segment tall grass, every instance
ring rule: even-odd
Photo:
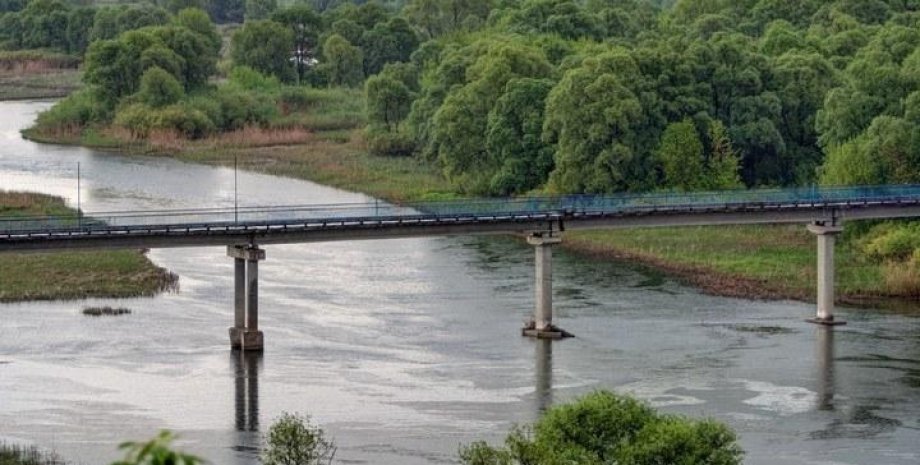
[[[79,67],[80,59],[74,56],[61,53],[44,50],[17,50],[15,51],[0,51],[0,71],[10,73],[26,73],[28,74],[46,72],[54,70],[69,69],[75,69]]]

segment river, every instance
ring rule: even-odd
[[[599,263],[558,252],[554,271],[557,323],[578,337],[557,343],[521,338],[519,328],[532,309],[533,250],[515,239],[461,237],[270,246],[260,271],[260,325],[267,339],[264,354],[239,357],[229,351],[227,329],[232,323],[232,262],[221,248],[166,249],[150,251],[151,260],[181,276],[178,291],[153,298],[0,304],[0,439],[51,448],[72,463],[105,464],[119,457],[114,447],[123,440],[151,438],[162,427],[180,434],[180,446],[219,464],[256,464],[260,436],[281,412],[307,413],[337,441],[339,463],[394,465],[455,463],[458,445],[479,439],[499,441],[513,424],[534,421],[545,407],[600,388],[632,393],[669,412],[722,420],[738,431],[749,465],[836,464],[916,464],[920,459],[920,313],[841,309],[837,313],[850,324],[830,331],[803,322],[814,310],[810,303],[752,301],[714,297],[622,263]],[[50,193],[77,202],[76,165],[80,162],[83,209],[99,211],[232,206],[234,171],[159,158],[130,157],[78,148],[30,143],[18,135],[48,102],[2,102],[0,112],[0,188]],[[239,189],[242,206],[367,201],[368,197],[297,180],[240,172]],[[132,308],[131,316],[88,318],[79,309],[96,303]]]

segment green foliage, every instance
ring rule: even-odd
[[[245,10],[245,19],[248,21],[268,19],[271,15],[278,7],[277,0],[244,0]]]
[[[369,76],[380,72],[387,63],[408,61],[411,55],[419,45],[419,41],[415,32],[403,18],[394,18],[385,23],[379,23],[372,29],[363,34],[360,41],[363,52],[363,68],[365,75]]]
[[[293,35],[290,29],[276,22],[264,20],[248,21],[232,36],[231,56],[235,64],[249,67],[263,74],[272,75],[285,82],[292,82],[296,76],[294,67],[289,60],[289,50],[294,39]]]
[[[209,119],[207,115],[201,111],[186,104],[181,103],[163,107],[159,109],[151,109],[149,113],[150,129],[160,129],[171,130],[189,139],[195,139],[207,136],[216,130],[215,123]]]
[[[520,78],[508,81],[503,93],[489,113],[487,129],[486,144],[490,161],[495,173],[490,180],[489,193],[497,195],[506,195],[522,193],[535,188],[542,184],[553,168],[553,147],[543,141],[541,136],[544,114],[545,100],[554,83],[547,79]]]
[[[877,261],[886,261],[890,260],[903,261],[912,257],[920,247],[920,223],[905,223],[886,222],[873,227],[865,236],[860,239],[863,253],[868,257]]]
[[[393,157],[398,156],[409,156],[413,154],[415,148],[414,141],[411,136],[404,131],[398,130],[394,131],[378,129],[380,127],[369,126],[365,134],[368,150],[372,155]]]
[[[284,413],[270,427],[265,437],[266,442],[262,455],[261,460],[264,465],[310,465],[331,464],[336,451],[336,447],[331,439],[327,439],[323,430],[319,427],[312,424],[308,417],[288,413]]]
[[[384,128],[389,132],[397,130],[408,115],[414,95],[404,82],[388,73],[373,76],[366,81],[365,87],[368,121],[370,125]]]
[[[363,54],[360,48],[354,46],[341,36],[334,34],[326,39],[323,46],[323,55],[324,61],[322,65],[328,74],[330,84],[337,86],[357,87],[364,78],[363,67]]]
[[[140,101],[151,107],[156,108],[176,103],[184,96],[183,88],[173,75],[159,67],[153,66],[145,71],[141,79],[140,89],[137,95]]]
[[[41,127],[65,129],[74,129],[86,126],[93,122],[104,121],[111,117],[111,109],[106,103],[100,92],[97,88],[89,87],[76,92],[63,99],[51,108],[39,114],[36,124]]]
[[[706,184],[706,178],[704,172],[703,146],[692,120],[686,118],[683,122],[670,124],[662,135],[658,155],[663,165],[664,175],[666,186],[684,191],[702,190]]]
[[[318,39],[322,24],[322,18],[308,5],[295,5],[274,12],[271,16],[272,20],[290,28],[293,38],[293,44],[295,67],[297,71],[298,82],[304,82],[308,67],[316,57],[316,49],[318,45]]]
[[[145,104],[141,103],[126,106],[118,110],[112,124],[122,128],[128,129],[133,137],[138,138],[145,138],[148,136],[153,124],[152,115],[152,108]]]
[[[628,84],[636,79],[637,67],[630,57],[618,50],[584,60],[580,67],[570,70],[548,95],[544,128],[544,140],[557,146],[555,157],[556,168],[549,179],[552,190],[567,192],[590,192],[595,193],[646,189],[650,184],[648,167],[653,163],[651,155],[641,153],[635,130],[643,124],[643,107],[637,96],[628,88]]]
[[[231,71],[229,77],[229,85],[236,88],[249,91],[256,91],[268,94],[274,94],[279,92],[282,86],[279,80],[275,76],[263,74],[247,66],[235,66]]]
[[[732,431],[725,426],[710,420],[696,421],[681,417],[661,415],[646,405],[631,398],[599,390],[572,403],[551,408],[531,429],[516,428],[506,438],[505,447],[492,447],[481,441],[461,448],[460,456],[463,463],[469,465],[556,464],[575,463],[593,465],[611,464],[662,464],[735,465],[741,463],[742,452]]]
[[[167,431],[162,431],[157,437],[148,442],[127,442],[120,445],[119,448],[125,451],[125,458],[120,461],[114,462],[113,465],[194,465],[201,464],[203,461],[197,457],[172,450],[171,445],[175,438],[173,434]]]

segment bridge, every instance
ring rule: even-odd
[[[543,338],[558,338],[570,335],[552,323],[552,247],[561,242],[565,230],[670,226],[801,223],[817,236],[817,310],[812,322],[828,325],[844,324],[834,318],[834,244],[845,220],[906,218],[920,216],[920,185],[895,185],[825,188],[761,189],[695,193],[667,193],[604,195],[581,195],[419,202],[396,205],[380,202],[373,203],[173,210],[134,212],[97,212],[51,217],[0,217],[0,253],[62,250],[226,246],[228,255],[234,259],[235,319],[230,331],[231,347],[246,350],[262,350],[264,337],[258,327],[258,262],[267,258],[262,245],[474,234],[519,234],[535,249],[535,307],[533,321],[523,329],[524,335]]]

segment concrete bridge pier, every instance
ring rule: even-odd
[[[228,246],[227,253],[234,261],[234,326],[229,329],[231,349],[247,351],[261,351],[263,347],[263,334],[258,328],[258,262],[265,259],[265,251],[254,245],[246,245],[242,246]]]
[[[527,242],[535,248],[535,308],[533,321],[529,322],[523,329],[522,334],[525,336],[546,339],[559,339],[573,335],[557,327],[552,324],[553,307],[552,300],[552,246],[561,243],[561,237],[557,235],[550,235],[546,233],[535,233],[527,236]]]
[[[836,236],[842,232],[843,228],[834,224],[829,225],[822,222],[817,222],[808,226],[808,230],[817,236],[817,303],[816,316],[808,321],[813,323],[830,326],[847,324],[843,321],[835,319],[833,313],[835,297],[834,247],[836,240]]]

